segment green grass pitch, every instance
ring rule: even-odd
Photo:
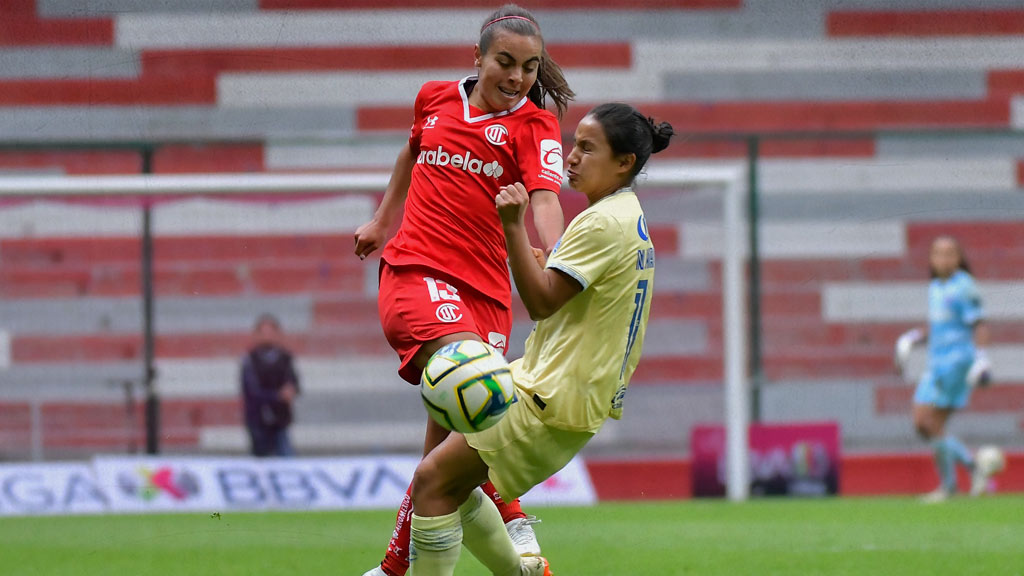
[[[536,530],[556,576],[632,575],[739,575],[810,574],[891,575],[932,574],[1024,575],[1024,496],[1003,496],[977,500],[959,499],[940,505],[924,505],[910,498],[799,500],[759,500],[739,505],[719,501],[607,504],[589,508],[548,508],[532,510],[543,518]],[[244,513],[12,518],[0,518],[0,573],[7,575],[131,575],[135,576],[202,575],[232,575],[359,576],[377,562],[392,528],[393,512]],[[487,572],[464,551],[456,575],[483,575]]]

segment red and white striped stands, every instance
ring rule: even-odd
[[[944,37],[961,36],[974,37],[997,36],[1024,36],[1024,11],[1017,9],[975,9],[966,7],[957,10],[877,11],[836,11],[828,15],[827,28],[829,36],[836,37]]]
[[[566,139],[592,104],[609,98],[633,101],[683,134],[657,162],[737,164],[746,156],[746,142],[695,138],[731,132],[866,131],[862,136],[769,137],[760,143],[761,161],[765,408],[771,418],[838,418],[852,447],[913,441],[906,415],[911,390],[891,374],[891,344],[900,331],[923,318],[927,244],[937,233],[954,233],[965,245],[991,312],[999,387],[980,393],[963,423],[974,437],[1004,439],[1020,433],[1024,392],[1024,318],[1014,305],[1024,297],[1021,211],[1024,207],[1024,139],[993,136],[899,136],[886,130],[1024,129],[1024,9],[1002,0],[975,2],[969,10],[934,10],[915,0],[896,1],[882,10],[875,1],[742,3],[738,0],[539,0],[527,3],[543,21],[548,48],[581,96],[562,123]],[[92,11],[68,0],[8,0],[0,4],[0,133],[10,140],[54,142],[54,150],[0,150],[0,174],[129,174],[142,170],[138,153],[102,146],[106,140],[240,140],[244,143],[175,144],[156,147],[152,167],[156,173],[186,173],[389,169],[408,129],[415,88],[425,78],[457,78],[470,72],[474,31],[494,3],[481,0],[262,0],[227,11],[198,12],[129,0]],[[396,449],[417,444],[416,431],[383,446],[354,431],[399,397],[416,399],[394,376],[395,360],[379,331],[374,293],[376,266],[350,256],[350,233],[372,211],[373,199],[362,197],[305,204],[258,201],[232,204],[198,201],[156,205],[155,287],[159,300],[156,348],[168,445],[175,449],[241,450],[235,371],[253,317],[269,308],[281,314],[311,390],[300,415],[298,435],[321,449]],[[118,450],[139,439],[116,395],[70,387],[66,398],[8,393],[23,383],[44,386],[69,366],[87,366],[89,375],[140,361],[138,212],[134,205],[0,202],[0,329],[10,337],[0,390],[0,455],[26,447],[33,402],[41,403],[44,445],[49,452]],[[719,418],[721,368],[720,219],[697,194],[648,200],[652,233],[659,252],[659,292],[652,305],[652,351],[638,369],[630,400],[648,416],[611,426],[601,447],[632,444],[652,450],[678,446],[693,422]],[[91,70],[88,58],[68,58],[85,49],[117,69]],[[59,140],[96,141],[97,149],[60,150]],[[516,348],[530,328],[517,305]],[[566,191],[566,213],[582,210],[582,200]],[[419,414],[408,401],[395,418]],[[643,425],[649,417],[659,421],[656,433]]]

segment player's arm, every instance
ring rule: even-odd
[[[582,290],[582,285],[561,272],[540,266],[530,245],[524,221],[526,207],[530,202],[530,198],[524,186],[520,183],[501,188],[496,198],[496,204],[505,234],[510,268],[521,298],[532,320],[542,320],[557,312],[563,305]]]
[[[539,236],[545,254],[550,254],[558,240],[564,231],[564,216],[557,194],[553,191],[545,189],[537,189],[530,192],[529,198],[534,224]]]
[[[354,233],[355,245],[354,253],[362,259],[383,245],[388,231],[400,212],[407,196],[411,180],[411,176],[415,161],[411,147],[406,144],[399,153],[393,168],[392,174],[382,200],[371,220],[358,228]]]
[[[546,255],[551,253],[565,229],[565,221],[558,195],[563,179],[563,163],[561,145],[561,131],[557,120],[553,114],[541,113],[531,117],[516,130],[516,145],[514,155],[520,171],[524,178],[521,182],[530,193],[529,200],[534,225],[539,237],[540,245]]]

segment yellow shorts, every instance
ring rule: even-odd
[[[546,425],[528,404],[534,402],[524,390],[517,389],[518,401],[510,407],[507,414],[496,424],[487,430],[465,435],[467,443],[476,450],[489,469],[489,478],[505,501],[516,499],[560,470],[578,453],[593,436],[593,432],[577,432],[558,429]]]

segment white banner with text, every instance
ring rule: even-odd
[[[97,513],[209,512],[289,510],[396,509],[410,482],[419,458],[406,456],[380,457],[265,459],[246,458],[99,456],[87,463],[0,464],[0,515],[31,515]],[[522,498],[530,506],[561,505],[588,505],[596,502],[596,495],[585,465],[578,457],[557,474],[536,487]]]

